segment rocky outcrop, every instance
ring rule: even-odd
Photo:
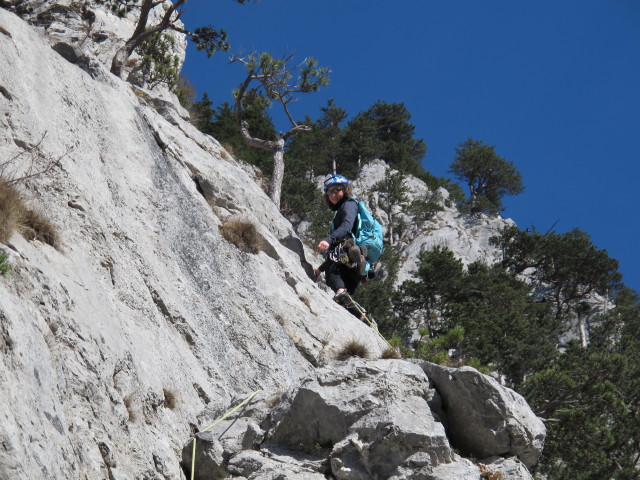
[[[543,441],[544,429],[531,420],[532,415],[516,394],[470,368],[462,370],[461,381],[465,376],[483,387],[456,398],[451,396],[458,383],[454,370],[427,364],[420,365],[401,360],[385,360],[369,361],[355,358],[344,362],[335,362],[316,370],[296,387],[282,395],[257,401],[241,412],[227,417],[212,430],[196,435],[196,478],[207,480],[222,478],[225,471],[252,479],[268,479],[276,470],[285,478],[321,478],[321,474],[340,480],[389,479],[479,479],[483,472],[499,474],[505,479],[530,479],[529,472],[517,456],[531,465],[535,455],[533,449],[542,447],[540,442],[524,453],[519,447],[527,435]],[[463,410],[469,403],[477,406],[466,418],[467,428],[477,433],[467,436],[459,436],[461,420],[452,404],[459,401]],[[462,447],[475,454],[500,450],[503,456],[493,456],[475,464],[455,452]],[[513,446],[498,445],[491,435],[500,435],[501,425],[508,425]],[[183,450],[183,466],[191,473],[193,443],[188,441]],[[500,421],[489,399],[501,398],[497,407],[504,411]],[[438,380],[432,383],[424,371],[428,368]],[[451,372],[448,378],[437,374]]]
[[[465,266],[476,261],[481,261],[491,264],[501,257],[499,250],[490,244],[490,238],[506,227],[514,225],[513,220],[495,216],[489,216],[482,214],[472,216],[462,214],[448,201],[449,193],[441,187],[437,193],[443,208],[421,226],[410,213],[397,206],[393,210],[394,217],[406,225],[404,231],[394,239],[396,247],[400,249],[403,260],[398,273],[397,283],[401,284],[405,280],[413,279],[412,272],[416,270],[419,255],[422,251],[431,250],[437,247],[445,247],[452,251],[462,262]],[[388,225],[388,216],[382,209],[378,208],[379,194],[371,188],[394,171],[384,162],[378,160],[365,165],[354,183],[354,191],[361,197],[366,198],[373,213],[384,225]],[[406,193],[409,201],[426,198],[432,192],[424,182],[408,175],[405,180]]]
[[[45,33],[44,37],[54,50],[71,63],[79,66],[94,76],[99,74],[98,63],[109,68],[116,52],[133,33],[137,22],[136,8],[122,17],[117,16],[106,7],[91,1],[63,0],[3,0],[0,5],[19,15],[25,20]],[[169,29],[166,33],[174,38],[175,44],[171,53],[177,56],[180,66],[184,62],[186,47],[185,35]],[[171,2],[166,0],[150,11],[149,24],[153,25],[160,21]],[[139,60],[139,56],[134,52],[125,66],[127,71],[131,71]],[[158,95],[168,95],[167,90],[159,89]],[[178,26],[182,26],[182,22],[178,22]],[[132,78],[135,82],[140,79]]]
[[[251,171],[236,161],[214,139],[199,132],[186,119],[186,112],[167,98],[112,77],[97,51],[62,48],[52,31],[72,31],[77,14],[62,11],[49,23],[35,27],[4,7],[0,10],[0,158],[21,158],[2,173],[18,176],[52,158],[60,161],[46,174],[21,183],[23,195],[57,227],[62,241],[58,248],[14,234],[3,247],[13,268],[11,276],[0,281],[0,478],[48,479],[52,478],[181,479],[189,458],[180,454],[184,445],[192,445],[193,435],[250,393],[262,389],[252,403],[214,428],[197,434],[201,464],[217,465],[219,474],[248,478],[319,478],[327,472],[342,478],[477,478],[481,467],[453,453],[454,445],[438,412],[438,394],[420,368],[407,362],[376,360],[388,346],[377,334],[333,302],[329,292],[311,278],[308,267],[321,261],[298,240],[292,228],[256,183]],[[237,220],[255,226],[256,253],[246,253],[224,237],[220,228]],[[332,364],[337,354],[350,339],[366,344],[370,359]],[[57,5],[75,9],[74,2],[13,2],[14,7],[38,6],[23,14],[32,21],[45,10],[53,15]]]
[[[534,466],[542,452],[546,431],[543,422],[533,414],[523,397],[512,390],[501,386],[494,378],[481,374],[471,367],[453,368],[444,367],[427,362],[419,362],[427,375],[432,380],[442,399],[442,406],[449,436],[453,444],[461,451],[479,458],[494,456],[515,456],[529,467]]]

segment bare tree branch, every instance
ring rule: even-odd
[[[41,146],[48,132],[45,132],[37,143],[27,148],[5,161],[0,163],[0,176],[5,180],[8,185],[15,185],[30,179],[47,173],[52,169],[60,164],[60,162],[74,149],[70,146],[63,154],[56,158],[53,158],[42,151]],[[28,165],[25,172],[19,176],[16,176],[15,173],[9,173],[9,168],[16,168],[16,162],[26,154],[30,157],[27,159]],[[39,169],[36,169],[36,164],[38,160],[45,160],[45,165]]]

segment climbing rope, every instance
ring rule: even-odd
[[[207,427],[200,432],[205,432],[209,430],[229,416],[235,412],[240,408],[246,404],[255,396],[263,390],[257,390],[254,392],[242,402],[219,418]],[[195,470],[196,444],[196,438],[194,435],[193,440],[192,458],[191,473],[191,480],[194,480]]]

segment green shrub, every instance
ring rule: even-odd
[[[6,252],[0,249],[0,276],[7,276],[9,273],[11,269],[11,265],[8,260],[8,256],[7,256]]]
[[[262,250],[262,243],[261,238],[254,224],[249,222],[236,220],[237,221],[230,221],[223,224],[219,227],[220,232],[225,239],[236,246],[242,251],[255,254]]]
[[[171,35],[157,32],[153,34],[136,49],[141,58],[140,62],[133,73],[139,73],[151,89],[160,84],[166,84],[172,90],[178,86],[179,80],[179,60],[178,56],[172,53],[176,47],[176,41]]]

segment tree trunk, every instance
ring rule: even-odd
[[[274,168],[270,183],[269,196],[278,209],[280,209],[280,205],[282,186],[284,175],[284,152],[285,140],[281,138],[275,142],[275,147],[273,151]]]
[[[584,317],[580,315],[578,317],[579,330],[580,332],[581,343],[582,347],[586,348],[588,345],[588,332],[587,323]]]
[[[114,56],[112,60],[111,69],[111,73],[117,76],[123,80],[125,80],[124,75],[125,71],[124,66],[129,57],[131,53],[129,49],[128,44],[126,44],[119,48]]]
[[[124,80],[125,64],[135,49],[154,33],[164,31],[170,26],[171,22],[176,20],[181,16],[178,11],[176,18],[172,18],[177,9],[183,5],[187,0],[178,0],[168,8],[165,12],[161,22],[147,29],[147,24],[150,11],[156,6],[153,0],[143,0],[140,10],[140,15],[134,31],[123,47],[118,49],[112,60],[111,68],[110,72]]]

